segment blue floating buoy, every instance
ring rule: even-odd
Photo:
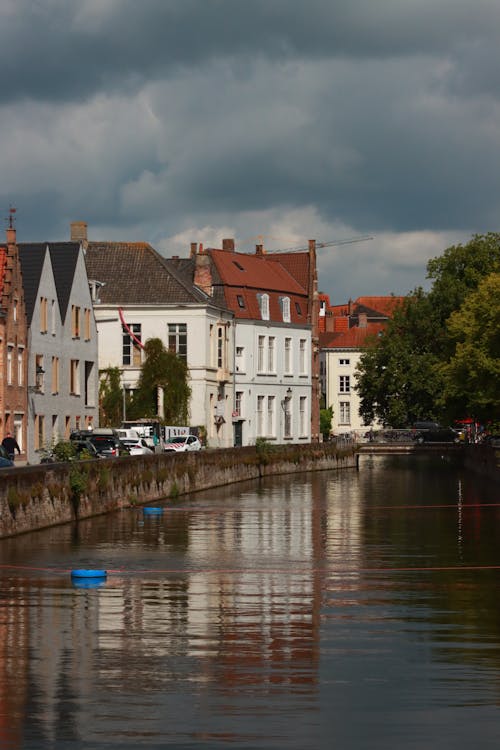
[[[101,580],[107,576],[107,571],[103,570],[89,569],[76,569],[71,571],[71,577],[75,579],[97,579]]]
[[[143,511],[145,515],[160,515],[162,514],[164,509],[161,507],[147,507],[147,506],[143,508]]]

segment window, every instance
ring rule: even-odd
[[[236,372],[245,372],[245,356],[244,347],[237,346],[235,351],[236,363]]]
[[[87,342],[91,339],[91,310],[86,308],[84,312],[84,337]]]
[[[10,385],[13,383],[13,347],[8,345],[7,350],[7,384]]]
[[[122,336],[122,365],[131,365],[136,367],[140,367],[142,360],[142,349],[139,342],[142,342],[141,333],[141,324],[133,323],[128,326],[128,328],[133,336],[133,338],[124,328]]]
[[[91,361],[85,361],[85,375],[84,386],[85,390],[84,394],[85,398],[85,406],[94,406],[94,398],[93,379],[94,363]]]
[[[44,393],[44,373],[45,375],[44,366],[44,362],[43,355],[38,355],[38,353],[35,357],[35,386],[38,391]]]
[[[40,333],[47,333],[48,329],[48,301],[46,297],[40,297]]]
[[[59,390],[59,357],[52,357],[51,378],[51,390],[52,394],[58,394]]]
[[[16,299],[14,299],[13,304],[13,322],[17,322],[18,318],[18,300]]]
[[[339,365],[341,366],[345,366],[350,365],[350,359],[342,358],[340,358],[339,361]]]
[[[267,407],[267,433],[270,438],[275,436],[275,396],[268,396]]]
[[[245,301],[243,296],[241,295],[237,295],[237,300],[239,308],[244,309],[245,307]]]
[[[217,335],[217,368],[223,368],[224,364],[224,329],[222,326],[218,326]]]
[[[280,297],[279,300],[282,314],[283,322],[290,322],[290,297]]]
[[[275,349],[275,337],[270,336],[268,340],[268,372],[271,373],[275,372],[275,355],[274,357]]]
[[[350,402],[344,402],[340,401],[339,404],[339,424],[344,425],[350,425]]]
[[[35,419],[35,425],[34,436],[35,450],[39,450],[43,448],[45,440],[45,423],[44,416],[36,414]]]
[[[187,324],[183,323],[177,324],[168,324],[168,349],[172,352],[176,353],[178,357],[187,362]]]
[[[350,393],[350,376],[346,375],[347,376],[339,376],[339,392],[342,393]]]
[[[284,370],[285,374],[292,374],[292,339],[287,337],[285,340],[285,349],[284,366]]]
[[[18,348],[17,363],[17,379],[18,385],[24,385],[24,351],[22,348]]]
[[[301,396],[299,400],[299,433],[302,437],[306,436],[308,432],[307,427],[307,410],[306,412],[307,404],[307,397]]]
[[[257,396],[257,436],[264,437],[264,396]]]
[[[55,300],[51,300],[51,334],[54,335],[56,334],[56,305]]]
[[[80,315],[81,311],[79,306],[72,305],[72,334],[73,338],[80,338]]]
[[[264,372],[264,359],[265,337],[260,335],[258,338],[258,356],[257,371],[261,373]]]
[[[269,320],[269,294],[261,294],[257,294],[257,298],[261,315],[262,320]]]
[[[299,374],[303,375],[307,374],[306,359],[306,343],[307,343],[305,339],[300,339],[299,346]]]
[[[79,369],[79,360],[75,359],[70,359],[70,394],[75,395],[80,395]]]
[[[285,397],[283,402],[284,420],[284,437],[288,438],[292,437],[292,425],[291,402],[291,398]]]
[[[240,391],[236,391],[235,396],[235,405],[234,403],[235,416],[241,417],[242,415],[243,394],[244,393]]]

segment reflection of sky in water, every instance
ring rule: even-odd
[[[497,580],[499,518],[494,488],[469,477],[458,477],[451,467],[430,468],[425,462],[362,459],[360,472],[320,472],[222,488],[169,503],[162,515],[146,517],[138,508],[1,542],[4,575],[0,581],[0,629],[3,650],[0,671],[0,746],[29,748],[162,747],[166,746],[327,748],[468,747],[480,731],[482,749],[495,746],[498,714],[496,695],[499,678]],[[74,567],[107,569],[109,578],[98,588],[76,589],[67,572]]]

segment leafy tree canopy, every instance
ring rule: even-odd
[[[173,352],[166,350],[161,340],[157,338],[152,338],[147,340],[144,346],[145,358],[141,370],[141,374],[128,411],[131,419],[158,416],[158,394],[161,389],[163,396],[163,404],[164,420],[166,424],[177,425],[187,424],[189,420],[189,403],[191,392],[188,382],[189,373],[186,363]]]
[[[395,427],[404,427],[420,419],[439,419],[446,415],[450,418],[465,416],[466,410],[462,391],[452,388],[452,381],[462,373],[458,365],[457,354],[466,343],[458,336],[458,327],[470,324],[470,312],[447,325],[447,321],[475,292],[488,275],[500,272],[500,235],[491,233],[486,235],[477,235],[465,246],[459,245],[448,248],[442,256],[430,260],[427,267],[428,277],[434,282],[429,294],[418,288],[404,300],[404,304],[395,310],[394,316],[381,336],[362,356],[359,363],[357,388],[361,402],[360,412],[366,424],[377,418],[385,424]],[[469,348],[481,349],[479,338],[473,336],[468,340]],[[498,307],[498,294],[489,303]],[[491,405],[491,394],[481,396]]]
[[[104,369],[100,373],[99,396],[99,423],[105,427],[115,427],[121,423],[123,406],[123,395],[121,383],[121,373],[118,367]]]

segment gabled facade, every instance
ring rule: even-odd
[[[91,428],[98,425],[98,389],[97,332],[82,247],[78,242],[60,243],[21,243],[19,249],[25,290],[29,337],[28,382],[28,463],[37,463],[47,448],[59,439],[68,438],[71,430]]]
[[[22,275],[16,238],[16,232],[12,222],[7,230],[6,245],[0,245],[0,435],[0,442],[8,431],[14,436],[21,450],[21,459],[26,459],[27,417],[27,392],[26,388],[27,370],[27,352],[28,338]]]
[[[166,260],[150,244],[138,242],[95,242],[87,240],[86,225],[76,222],[72,227],[72,234],[83,240],[89,281],[93,294],[93,302],[99,336],[99,370],[117,366],[121,371],[122,385],[125,391],[133,391],[137,385],[143,360],[143,345],[149,338],[159,338],[166,347],[185,360],[189,371],[191,393],[189,425],[204,428],[212,445],[227,445],[211,435],[212,414],[222,385],[229,381],[232,358],[231,312],[213,300],[211,296],[193,285],[192,274],[188,273],[179,259]],[[158,400],[158,417],[163,418],[161,398]]]
[[[354,433],[359,437],[378,424],[364,425],[359,413],[360,399],[355,389],[357,375],[356,368],[363,352],[367,346],[376,344],[376,339],[384,329],[395,308],[400,304],[404,298],[395,296],[379,297],[360,297],[354,302],[350,301],[344,305],[330,306],[328,297],[323,294],[320,303],[321,384],[325,405],[333,408],[332,431],[334,435]]]
[[[309,318],[309,293],[278,259],[265,253],[261,245],[257,247],[255,255],[236,253],[233,239],[223,240],[222,249],[197,249],[196,244],[191,244],[191,260],[194,283],[207,294],[231,310],[234,316],[232,332],[234,358],[229,380],[220,387],[211,430],[212,436],[221,435],[223,444],[252,445],[259,437],[278,442],[311,442],[312,382],[312,328]]]

